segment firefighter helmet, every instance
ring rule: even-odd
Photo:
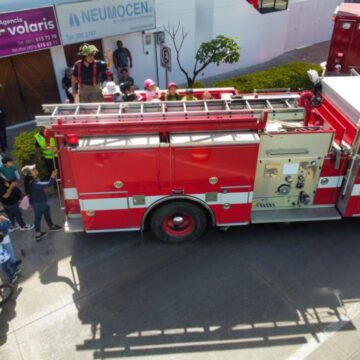
[[[93,54],[95,55],[99,50],[96,47],[96,46],[85,43],[81,45],[79,49],[79,55],[86,56]]]

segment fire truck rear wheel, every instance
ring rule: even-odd
[[[160,240],[169,243],[176,243],[191,242],[199,239],[206,229],[207,223],[207,219],[203,209],[196,205],[189,202],[178,201],[166,204],[156,209],[151,218],[151,224],[150,222],[152,233]]]

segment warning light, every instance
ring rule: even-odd
[[[78,135],[73,134],[69,134],[66,139],[67,144],[72,147],[77,147],[79,144],[79,139]]]

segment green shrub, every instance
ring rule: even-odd
[[[192,87],[193,88],[206,88],[206,85],[202,82],[198,81],[200,82],[195,82]]]
[[[299,62],[292,62],[287,64],[248,74],[224,80],[219,81],[213,84],[214,87],[234,87],[241,93],[247,93],[251,92],[255,89],[284,88],[289,88],[292,90],[296,91],[300,88],[310,89],[312,85],[307,74],[307,70],[312,69],[317,70],[320,74],[322,70],[320,66],[316,64],[310,64]]]
[[[17,165],[20,170],[23,166],[31,164],[36,164],[39,171],[39,175],[42,179],[47,177],[47,172],[44,166],[44,163],[41,155],[37,154],[35,150],[35,143],[34,134],[39,130],[33,130],[31,131],[25,131],[16,136],[14,140],[14,144],[12,154],[15,159]]]

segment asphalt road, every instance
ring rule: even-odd
[[[167,245],[158,242],[146,233],[143,240],[138,232],[91,235],[52,233],[39,244],[34,241],[32,232],[15,232],[12,237],[17,253],[23,255],[23,270],[15,298],[0,310],[0,359],[8,360],[19,359],[118,359],[285,359],[289,360],[310,359],[360,359],[360,335],[357,329],[360,325],[360,259],[359,219],[352,219],[336,222],[318,222],[298,224],[262,225],[233,228],[224,233],[216,230],[210,230],[202,241],[185,245]],[[60,223],[62,216],[53,197],[54,218]],[[29,210],[25,216],[32,218]]]

